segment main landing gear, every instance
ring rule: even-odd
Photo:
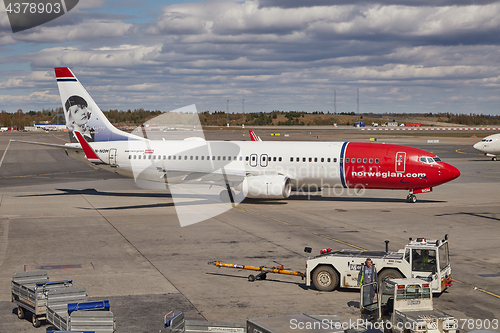
[[[417,202],[417,198],[415,194],[411,193],[407,196],[406,201],[408,203],[415,203]]]

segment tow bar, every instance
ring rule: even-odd
[[[278,266],[272,267],[264,266],[256,267],[258,266],[253,266],[234,264],[226,263],[218,261],[212,261],[207,264],[212,264],[220,268],[222,267],[229,268],[249,270],[256,271],[260,271],[255,277],[252,273],[248,277],[248,281],[252,282],[256,280],[265,280],[267,276],[267,273],[282,274],[288,275],[299,276],[304,280],[305,273],[300,271],[293,271],[285,269],[283,265],[276,262]]]

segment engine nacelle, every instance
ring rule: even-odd
[[[291,187],[290,179],[282,175],[262,175],[260,176],[250,176],[245,178],[242,183],[238,185],[235,189],[242,192],[247,198],[266,199],[284,199],[289,197],[291,192]]]

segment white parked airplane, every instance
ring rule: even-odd
[[[497,160],[497,156],[500,155],[500,134],[495,134],[488,136],[483,139],[479,142],[473,145],[473,148],[483,153],[487,156],[492,158],[493,162]]]
[[[222,186],[221,194],[232,200],[233,190],[240,191],[248,198],[284,199],[289,197],[292,189],[339,187],[343,188],[398,189],[409,191],[406,202],[416,202],[415,194],[430,192],[433,187],[453,180],[460,175],[459,170],[449,164],[442,162],[436,155],[423,150],[407,146],[375,143],[339,142],[209,141],[199,138],[180,140],[151,140],[118,130],[108,120],[68,67],[54,68],[65,114],[71,142],[65,145],[49,145],[65,148],[68,155],[103,169],[125,176],[163,182],[169,184],[192,183]]]

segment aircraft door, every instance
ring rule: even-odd
[[[111,166],[115,166],[117,165],[116,161],[116,157],[117,149],[115,148],[111,148],[109,151],[109,163]]]
[[[395,169],[397,173],[404,173],[405,171],[406,156],[406,152],[397,152],[396,155],[396,164]]]
[[[262,154],[260,157],[260,166],[263,167],[267,167],[269,158],[267,154]]]
[[[249,158],[249,163],[251,167],[256,167],[258,163],[258,158],[257,154],[251,154]]]
[[[377,282],[371,282],[373,283],[366,284],[361,286],[360,301],[360,306],[361,318],[368,321],[373,322],[377,321],[380,316],[379,304],[377,288]]]

